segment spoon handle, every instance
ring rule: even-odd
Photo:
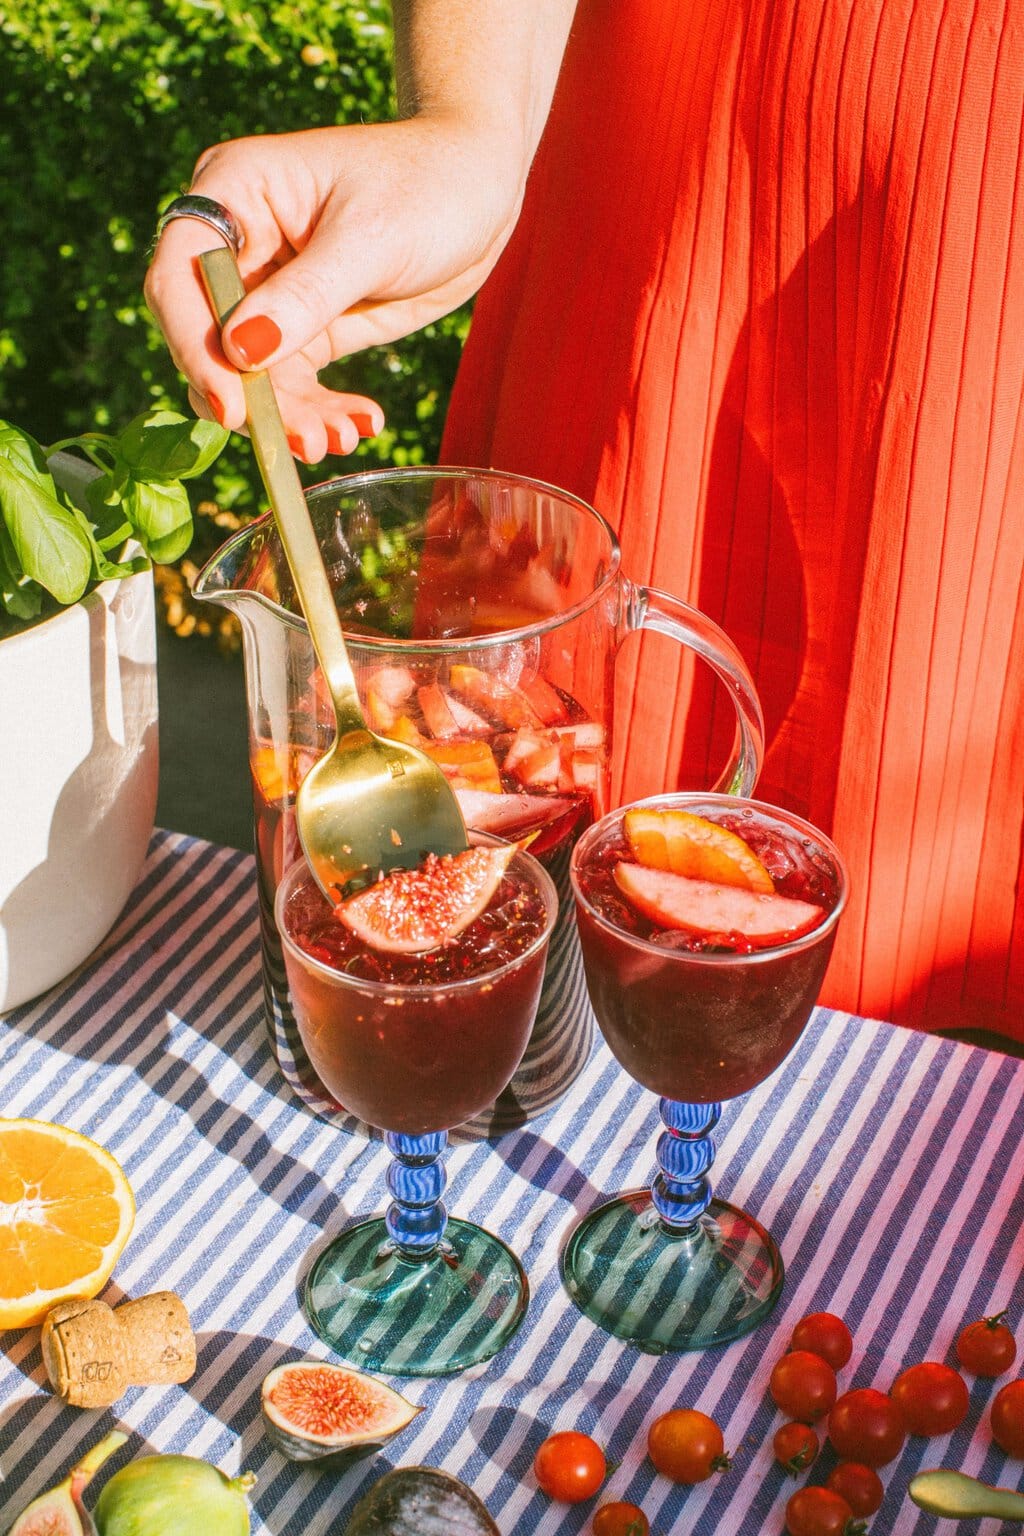
[[[353,730],[367,729],[331,588],[268,372],[241,372],[241,376],[251,440],[301,606],[336,711],[339,738]],[[246,293],[233,251],[224,246],[200,255],[200,264],[210,302],[222,326]]]

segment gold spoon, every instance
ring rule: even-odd
[[[421,751],[370,732],[361,708],[337,610],[268,373],[258,371],[241,373],[251,440],[307,626],[327,684],[336,717],[336,734],[330,750],[309,769],[298,789],[295,810],[300,841],[317,883],[332,902],[391,868],[415,868],[428,850],[443,856],[468,848],[466,827],[455,796],[440,768]],[[233,252],[225,246],[202,254],[200,262],[211,305],[221,326],[246,293]]]

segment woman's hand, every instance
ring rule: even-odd
[[[238,262],[249,293],[219,338],[201,280],[197,256],[219,241],[207,225],[191,218],[173,220],[162,233],[146,282],[146,298],[188,383],[194,410],[243,431],[245,411],[237,368],[270,367],[293,452],[312,463],[330,452],[350,452],[362,436],[381,430],[384,415],[374,401],[328,390],[318,382],[317,372],[335,358],[408,334],[458,306],[475,292],[497,259],[517,216],[525,170],[499,134],[473,132],[441,115],[372,126],[338,127],[231,141],[203,153],[190,190],[216,200],[232,211],[245,236]]]

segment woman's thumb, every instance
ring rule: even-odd
[[[314,241],[307,248],[245,296],[223,331],[222,342],[226,356],[236,366],[246,371],[270,366],[296,353],[322,332],[343,312],[350,300],[341,290],[336,254],[330,258],[324,241],[319,252]]]

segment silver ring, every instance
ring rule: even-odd
[[[156,238],[158,239],[169,222],[182,217],[198,219],[208,224],[216,230],[237,256],[244,243],[244,236],[240,226],[231,212],[219,202],[205,196],[189,193],[176,198],[171,202],[158,221]]]

